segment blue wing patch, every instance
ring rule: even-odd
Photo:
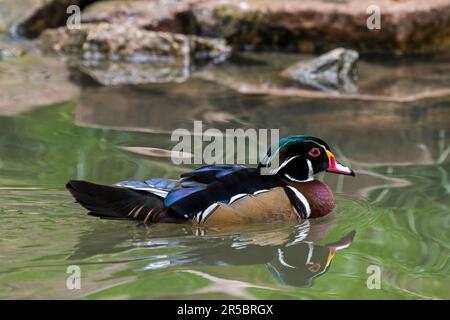
[[[148,192],[161,197],[165,198],[170,191],[175,188],[179,185],[177,181],[161,178],[153,178],[155,179],[150,179],[144,182],[138,181],[125,181],[119,182],[114,185],[118,186],[135,190]]]
[[[176,187],[177,185],[177,181],[161,178],[155,178],[145,181],[145,182],[147,185],[158,189],[165,190],[170,190]]]
[[[221,178],[229,174],[239,171],[243,169],[243,167],[234,167],[232,168],[227,170],[223,170],[217,173],[215,177],[217,178]]]
[[[225,176],[228,174],[244,169],[245,167],[241,166],[225,165],[212,165],[210,166],[206,166],[181,175],[181,179],[195,181],[200,183],[207,184],[211,183],[217,179]]]
[[[185,174],[186,175],[194,175],[200,173],[214,171],[219,172],[224,170],[228,170],[234,167],[235,166],[229,165],[211,165],[209,166],[205,166],[194,170],[190,172]]]
[[[172,205],[176,202],[194,193],[203,190],[205,190],[205,187],[192,187],[190,188],[183,188],[175,190],[169,193],[166,197],[164,201],[164,206],[169,207]]]
[[[122,181],[115,184],[115,185],[128,188],[138,189],[155,188],[161,190],[169,191],[176,187],[179,183],[177,181],[161,178],[154,178],[144,181],[145,182],[139,181]]]
[[[115,184],[117,186],[128,188],[146,188],[149,186],[145,183],[140,181],[122,181]]]

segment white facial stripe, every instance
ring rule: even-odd
[[[264,166],[269,166],[271,163],[273,159],[279,152],[279,148],[277,148],[275,152],[276,153],[271,154],[271,156],[269,156],[266,154],[261,162]],[[271,151],[272,153],[272,150]]]
[[[279,152],[280,148],[277,148],[275,152],[269,157],[266,155],[262,162],[266,165],[268,165],[277,154]],[[310,142],[316,144],[318,146],[319,146],[325,150],[329,150],[325,146],[315,141],[311,140],[306,140],[303,142]]]
[[[299,182],[304,182],[313,180],[314,173],[311,161],[308,159],[306,159],[308,167],[308,178],[304,180],[299,180],[294,178],[287,174],[285,174],[286,177],[292,181]],[[298,157],[300,157],[300,155],[296,155],[298,156],[291,157],[285,160],[279,167],[272,171],[273,174],[277,174],[281,169],[289,163],[289,162]],[[307,142],[311,142],[321,147],[325,150],[327,150],[328,149],[324,146],[314,141],[310,140],[306,140]]]
[[[309,203],[302,193],[299,192],[296,188],[289,186],[288,186],[295,194],[300,201],[301,201],[304,206],[306,210],[306,216],[308,219],[311,213],[311,209]]]
[[[285,177],[289,180],[295,182],[306,182],[314,180],[312,179],[314,178],[310,178],[303,180],[299,180],[293,177],[288,174],[285,174]]]
[[[305,140],[305,142],[310,142],[314,143],[319,146],[323,148],[324,150],[328,150],[325,146],[315,141],[311,140]]]
[[[308,169],[308,181],[311,180],[313,180],[314,173],[311,161],[309,159],[305,160],[307,161]]]
[[[279,147],[275,152],[274,154],[269,157],[268,158],[266,162],[267,165],[272,162],[272,159],[278,154],[279,150]]]
[[[279,167],[272,171],[273,174],[275,174],[279,172],[279,170],[280,170],[285,166],[291,161],[296,158],[300,157],[299,155],[297,156],[291,157],[285,160]]]

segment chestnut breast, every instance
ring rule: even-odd
[[[320,181],[316,180],[311,181],[298,183],[289,182],[288,185],[295,188],[302,193],[309,203],[311,209],[311,213],[310,218],[316,218],[324,216],[332,212],[335,206],[335,201],[333,193],[331,189],[327,185]]]

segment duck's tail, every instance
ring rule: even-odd
[[[88,210],[90,215],[108,219],[127,219],[138,220],[146,222],[163,222],[159,220],[167,220],[178,219],[172,215],[169,215],[164,207],[163,201],[160,197],[144,192],[119,187],[100,185],[85,181],[75,180],[70,180],[65,186],[71,193],[79,204]],[[166,222],[180,222],[178,221],[163,221]]]

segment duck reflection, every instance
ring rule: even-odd
[[[327,272],[330,266],[331,262],[337,251],[347,248],[351,245],[355,232],[353,231],[342,237],[339,241],[327,244],[318,244],[319,239],[324,237],[323,226],[316,226],[308,221],[304,221],[289,231],[281,230],[264,233],[259,236],[240,235],[220,242],[209,247],[196,248],[186,253],[191,263],[195,261],[201,264],[214,265],[226,265],[239,266],[261,264],[265,264],[275,279],[282,284],[301,287],[312,287],[313,279]]]
[[[150,260],[140,271],[161,269],[177,266],[194,266],[204,265],[237,266],[266,265],[272,276],[279,282],[286,285],[301,287],[310,287],[313,283],[313,279],[327,272],[335,255],[338,251],[349,247],[352,243],[355,234],[353,230],[335,242],[323,244],[319,243],[326,237],[333,225],[332,218],[321,222],[302,221],[300,224],[294,225],[247,226],[244,230],[232,228],[194,228],[183,226],[163,226],[157,225],[136,227],[128,225],[128,232],[121,232],[119,237],[116,223],[114,228],[104,228],[99,233],[95,231],[84,235],[80,239],[77,252],[69,259],[83,259],[99,255],[114,254],[135,248],[148,248],[149,252],[157,248],[158,254],[142,257],[137,260]],[[180,249],[175,253],[161,254],[161,248]],[[98,239],[105,239],[100,244]]]

